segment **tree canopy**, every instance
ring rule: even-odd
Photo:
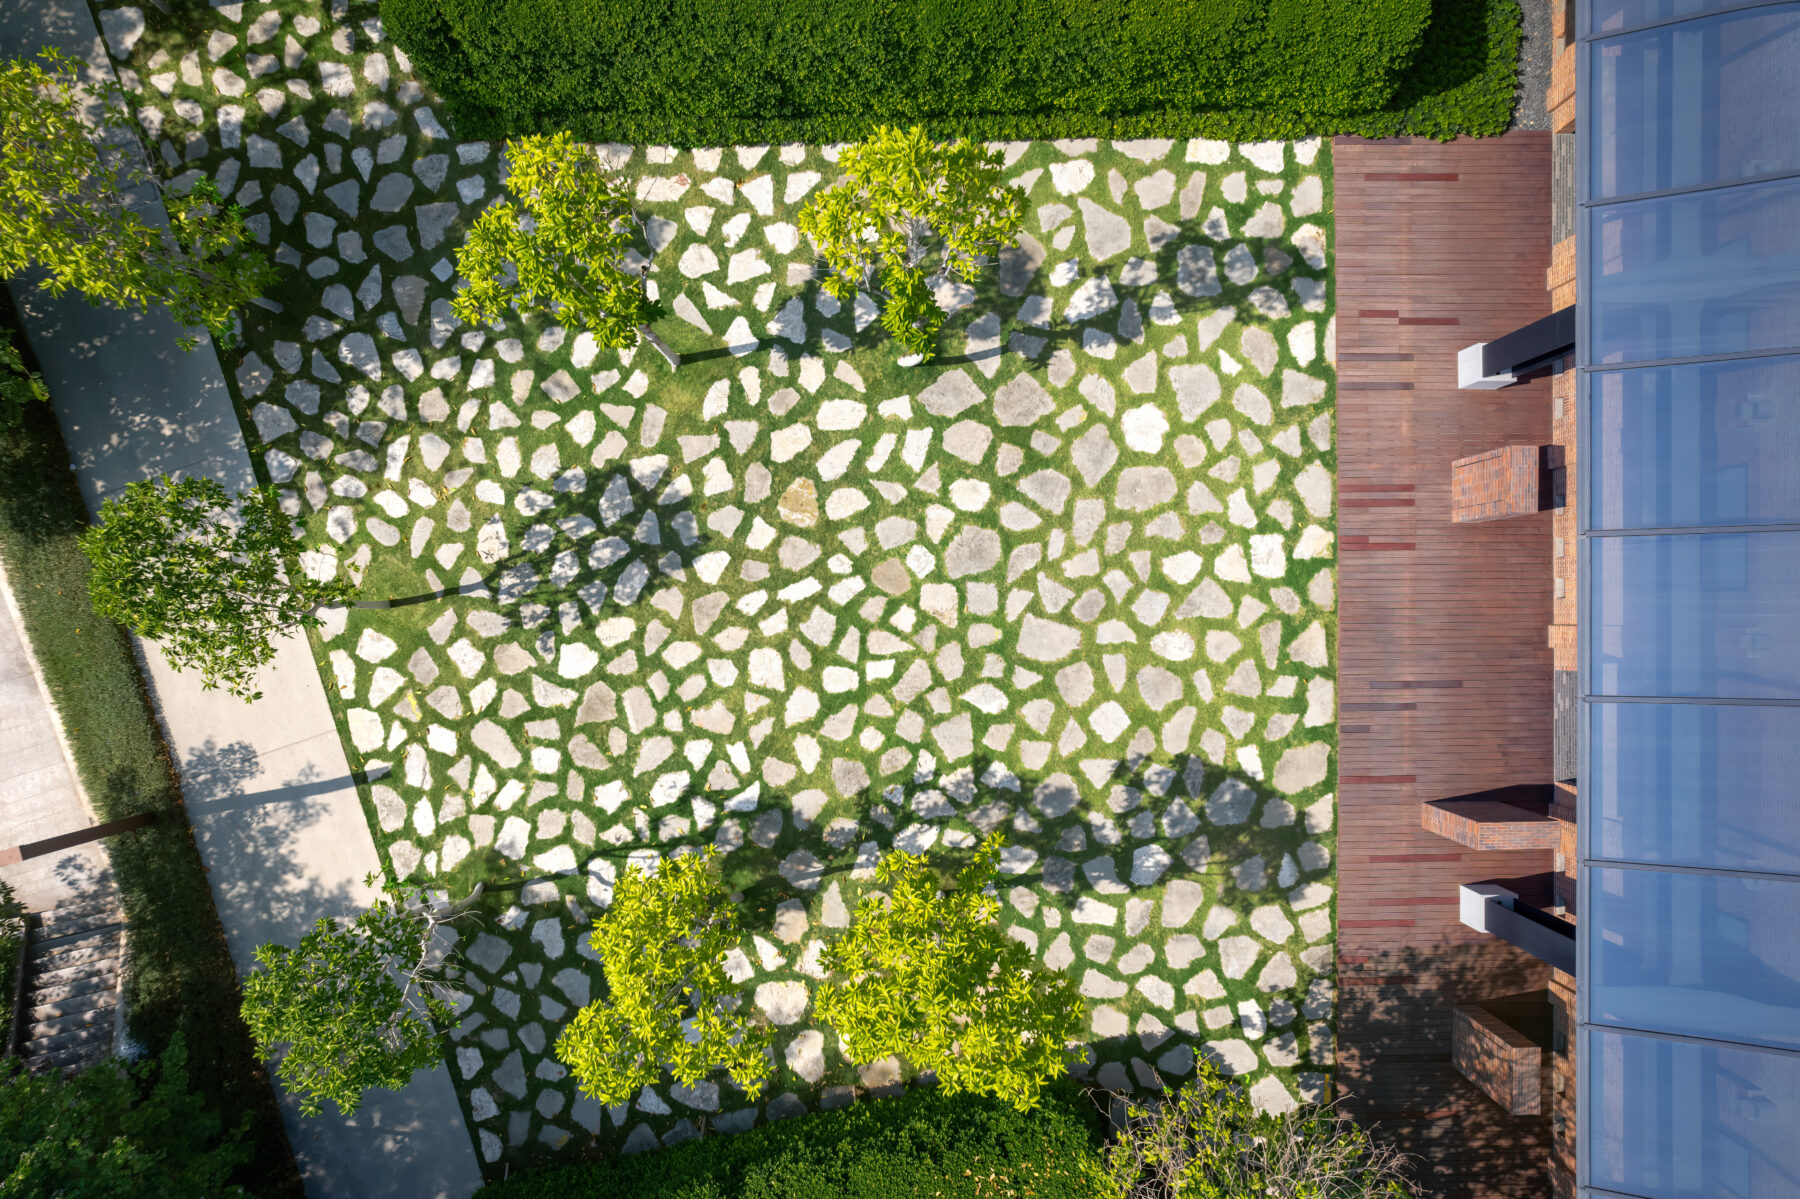
[[[908,353],[930,360],[945,314],[936,301],[932,280],[974,282],[1000,248],[1016,245],[1024,209],[1023,192],[1002,182],[1000,156],[964,139],[951,144],[934,143],[920,126],[905,130],[884,126],[863,142],[843,149],[838,164],[844,178],[809,201],[799,216],[799,229],[813,240],[829,271],[821,286],[840,301],[851,303],[860,289],[882,301],[881,324]]]
[[[273,1061],[284,1086],[299,1096],[302,1113],[317,1116],[328,1099],[346,1116],[357,1111],[367,1088],[403,1089],[417,1069],[436,1067],[441,1058],[436,1024],[452,1028],[457,1020],[449,999],[453,987],[445,973],[445,954],[433,935],[438,926],[461,916],[463,909],[431,906],[422,894],[389,884],[384,896],[350,922],[324,917],[292,948],[272,943],[256,949],[257,968],[244,979],[243,1015],[262,1056]]]
[[[255,699],[254,676],[275,655],[274,637],[293,629],[317,624],[319,606],[348,601],[357,591],[351,582],[313,580],[303,569],[297,537],[303,524],[283,511],[274,489],[258,486],[231,499],[216,479],[164,477],[127,484],[124,495],[104,502],[99,523],[82,534],[79,543],[91,562],[90,591],[95,611],[159,643],[175,669],[198,668],[208,689],[222,686],[242,698]]]
[[[566,133],[533,135],[508,142],[506,187],[512,198],[486,208],[469,229],[457,255],[459,273],[469,281],[451,301],[457,317],[472,324],[503,318],[509,309],[542,310],[593,335],[598,344],[614,349],[630,349],[645,337],[675,366],[680,361],[647,327],[666,311],[650,294],[647,260],[633,247],[640,230],[626,178],[607,166],[594,149],[577,143]]]
[[[997,920],[998,901],[989,893],[1004,840],[996,835],[983,842],[946,892],[925,856],[893,851],[881,860],[877,874],[888,895],[863,898],[846,935],[825,949],[824,960],[833,977],[817,991],[819,1017],[838,1031],[852,1060],[864,1064],[895,1054],[920,1070],[934,1070],[947,1093],[967,1091],[995,1096],[1025,1111],[1036,1103],[1043,1087],[1064,1072],[1069,1060],[1068,1044],[1084,1036],[1086,1012],[1073,981],[1060,972],[1040,969],[1024,944],[1005,936]]]
[[[251,249],[241,207],[225,204],[216,184],[203,178],[184,191],[169,188],[145,153],[130,116],[126,93],[115,83],[81,84],[75,62],[48,48],[32,60],[0,60],[0,276],[14,276],[35,264],[47,273],[38,285],[56,296],[74,289],[94,303],[109,302],[141,311],[161,304],[182,327],[203,327],[223,344],[234,338],[235,313],[274,281],[275,271],[261,252]],[[152,198],[160,199],[169,219],[166,225],[141,215]],[[190,349],[198,339],[185,336],[180,343]]]
[[[671,857],[650,873],[633,864],[618,877],[610,907],[595,920],[590,943],[602,960],[608,994],[580,1009],[556,1041],[555,1052],[588,1093],[606,1105],[627,1102],[645,1086],[660,1082],[664,1068],[680,1083],[695,1084],[716,1068],[725,1068],[752,1099],[759,1096],[768,1067],[769,1034],[735,1013],[742,996],[724,974],[723,957],[739,940],[736,912],[718,877],[717,851],[709,847],[704,852]]]

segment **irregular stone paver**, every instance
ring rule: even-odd
[[[670,339],[732,352],[682,366],[678,390],[655,354],[619,355],[544,318],[470,330],[449,314],[460,229],[502,188],[492,147],[455,141],[382,40],[309,4],[284,0],[214,27],[297,52],[254,80],[279,106],[180,80],[172,33],[143,32],[128,50],[144,78],[176,70],[170,93],[143,93],[179,156],[190,127],[208,139],[197,165],[229,175],[257,233],[305,296],[226,361],[272,477],[295,512],[319,513],[307,543],[325,572],[369,564],[455,598],[396,612],[358,610],[319,634],[389,860],[412,878],[460,888],[483,860],[527,872],[465,954],[477,979],[455,1066],[489,1164],[578,1125],[641,1149],[678,1134],[682,1110],[755,1121],[890,1080],[889,1066],[859,1072],[831,1036],[804,1028],[824,942],[846,924],[884,850],[957,851],[991,830],[1009,835],[1002,919],[1049,969],[1078,969],[1104,994],[1088,1077],[1129,1079],[1132,1053],[1177,1078],[1204,1055],[1251,1077],[1258,1100],[1279,1107],[1329,1069],[1330,965],[1333,579],[1328,171],[1318,148],[1159,141],[1025,146],[1007,172],[1027,188],[1027,237],[1002,260],[998,304],[946,287],[945,362],[899,368],[866,303],[840,304],[806,289],[797,208],[834,170],[818,148],[607,149],[642,186],[652,275],[674,312]],[[727,969],[782,1032],[770,1101],[748,1106],[729,1088],[652,1091],[617,1118],[580,1097],[550,1048],[573,1003],[603,992],[579,925],[609,901],[618,872],[700,844],[763,855],[788,898],[748,925]],[[1234,1014],[1244,1002],[1312,1010],[1250,1043]]]

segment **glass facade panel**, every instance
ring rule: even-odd
[[[1655,1199],[1800,1199],[1800,1055],[1649,1038],[1595,1029],[1588,1033],[1581,1058],[1588,1116],[1582,1135],[1590,1185]]]
[[[1800,121],[1800,4],[1724,14],[1588,44],[1585,77],[1592,92],[1588,109],[1599,133],[1591,139],[1590,198],[1596,199],[1721,182],[1794,170],[1800,166],[1800,139],[1792,136]]]
[[[1772,531],[1734,534],[1660,535],[1596,538],[1589,541],[1588,625],[1582,633],[1590,693],[1603,695],[1764,699],[1800,699],[1800,532]]]
[[[1738,4],[1743,0],[1596,0],[1588,6],[1591,14],[1584,32],[1601,33],[1611,30],[1628,28],[1648,22],[1704,13]]]
[[[1581,234],[1588,267],[1583,279],[1584,362],[1602,364],[1800,348],[1800,179],[1590,207]]]
[[[1674,865],[1800,874],[1800,708],[1723,705],[1596,703],[1589,705],[1589,763],[1582,790],[1591,796],[1590,856]]]
[[[1593,924],[1586,975],[1590,1022],[1786,1048],[1800,1048],[1800,880],[1772,880],[1653,870],[1589,867],[1595,873],[1582,919]]]
[[[1595,529],[1733,525],[1800,521],[1800,357],[1785,356],[1595,373],[1589,377],[1591,428],[1590,521]]]

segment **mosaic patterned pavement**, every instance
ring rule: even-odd
[[[673,373],[651,349],[620,355],[546,319],[466,328],[448,310],[461,231],[502,190],[499,146],[457,142],[366,4],[220,5],[197,31],[130,7],[98,10],[149,137],[178,181],[206,174],[245,209],[286,275],[225,361],[264,470],[308,525],[310,571],[361,570],[369,597],[451,596],[335,615],[315,641],[377,837],[397,876],[463,893],[485,878],[492,904],[463,934],[468,1000],[448,1060],[489,1166],[590,1141],[636,1149],[851,1100],[904,1082],[902,1062],[854,1066],[810,1016],[821,953],[892,848],[957,857],[984,834],[1004,831],[1003,920],[1050,967],[1076,974],[1092,1008],[1092,1040],[1075,1072],[1113,1087],[1179,1080],[1210,1055],[1276,1109],[1327,1090],[1331,1053],[1335,619],[1328,156],[1319,143],[1007,143],[1007,177],[1028,192],[1026,235],[979,286],[938,289],[953,316],[931,364],[900,365],[866,298],[844,307],[818,290],[796,213],[834,175],[832,147],[603,148],[636,182],[651,277],[672,314],[658,330],[685,358]],[[581,1096],[549,1049],[562,1023],[603,986],[581,930],[628,864],[716,844],[749,933],[728,967],[777,1034],[772,1084],[756,1105],[728,1082],[652,1089],[610,1112]]]

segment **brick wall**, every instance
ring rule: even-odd
[[[1553,246],[1551,264],[1546,271],[1546,289],[1552,293],[1551,309],[1557,311],[1574,304],[1576,300],[1576,237],[1570,236]]]
[[[1452,1039],[1452,1060],[1455,1068],[1512,1115],[1533,1115],[1542,1113],[1543,1055],[1540,1047],[1480,1006],[1468,1005],[1453,1008]]]
[[[1575,94],[1577,45],[1570,44],[1563,47],[1552,62],[1550,86],[1545,97],[1551,130],[1558,133],[1572,131],[1575,120]]]
[[[1541,510],[1540,446],[1528,445],[1503,447],[1452,462],[1452,519],[1453,523],[1472,523],[1535,513]]]
[[[1578,494],[1573,482],[1577,478],[1576,401],[1576,373],[1568,360],[1564,370],[1552,379],[1552,446],[1565,480],[1562,505],[1553,512],[1550,550],[1552,561],[1552,625],[1549,636],[1555,670],[1576,670],[1577,664],[1575,627],[1578,619],[1577,518]]]
[[[1562,844],[1561,823],[1540,812],[1501,802],[1482,800],[1439,800],[1421,803],[1421,826],[1424,830],[1474,849],[1483,851],[1558,850]]]

